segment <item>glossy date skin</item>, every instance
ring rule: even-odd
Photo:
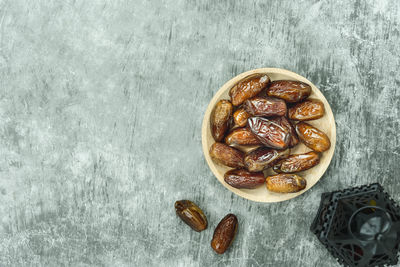
[[[311,168],[315,166],[320,162],[320,158],[318,153],[312,151],[307,153],[301,154],[295,154],[291,155],[285,159],[279,161],[273,166],[273,170],[278,173],[294,173],[306,170]]]
[[[301,122],[296,125],[296,131],[301,141],[308,147],[317,152],[323,152],[329,149],[331,145],[330,141],[327,135],[318,129],[305,122]]]
[[[206,229],[208,224],[207,219],[203,212],[196,204],[191,201],[187,200],[180,200],[175,202],[175,206],[176,214],[188,225],[194,230],[198,232],[200,232]]]
[[[230,127],[230,123],[232,118],[233,106],[230,101],[226,100],[220,100],[215,106],[211,114],[210,122],[212,135],[215,141],[219,142],[223,139],[225,134],[229,128]]]
[[[224,177],[224,181],[231,186],[240,189],[253,189],[258,187],[264,184],[265,180],[264,174],[261,172],[250,172],[244,169],[234,169],[236,170],[231,170],[225,173]]]
[[[213,237],[211,242],[211,246],[214,251],[219,254],[223,254],[229,247],[232,243],[235,237],[237,231],[238,225],[238,221],[237,217],[233,214],[228,214],[223,218],[217,226],[214,232]]]
[[[266,117],[277,116],[282,116],[286,115],[287,111],[287,107],[285,102],[281,99],[266,96],[266,97],[257,96],[249,99],[244,102],[243,107],[250,115],[255,116],[262,116]]]
[[[264,145],[268,147],[282,150],[287,148],[290,142],[290,134],[287,129],[281,126],[277,123],[272,121],[265,118],[257,117],[252,117],[248,119],[248,126],[250,129]]]
[[[318,119],[322,117],[323,117],[324,113],[325,113],[324,106],[323,102],[319,100],[315,99],[309,99],[297,104],[289,109],[288,111],[288,115],[289,119],[300,121],[305,121]]]
[[[243,157],[244,159],[244,154],[243,152],[229,146],[225,144],[216,142],[210,148],[210,155],[213,160],[218,163],[221,164],[231,167],[236,168],[243,168],[244,166]]]
[[[279,116],[281,117],[276,117],[269,119],[274,122],[275,122],[287,130],[290,134],[290,138],[289,147],[291,148],[295,146],[299,143],[299,139],[296,133],[295,129],[290,121],[283,116]]]
[[[237,106],[241,104],[246,100],[258,94],[259,93],[269,85],[270,79],[267,75],[252,75],[252,76],[243,80],[233,87],[231,89],[229,93],[230,97],[231,97],[231,101],[234,106]]]
[[[278,160],[285,158],[289,156],[290,151],[289,149],[282,151],[264,147],[263,147],[256,149],[246,154],[244,158],[244,162],[246,169],[250,171],[251,172],[257,172],[262,171],[269,168],[270,167]]]
[[[247,112],[246,112],[244,108],[239,108],[241,109],[236,110],[233,115],[234,123],[234,125],[238,127],[242,127],[246,126],[247,123],[247,119],[252,116]]]
[[[295,174],[277,174],[279,175],[275,175],[267,177],[266,182],[267,189],[270,191],[278,193],[293,193],[298,192],[302,190],[306,187],[306,183],[307,184],[305,179]]]
[[[239,128],[234,130],[226,136],[225,141],[225,143],[231,146],[238,145],[260,145],[262,144],[254,134],[252,133],[250,129],[246,128]]]
[[[308,97],[311,93],[311,86],[305,83],[297,81],[280,80],[278,81],[273,81],[267,91],[267,95],[275,97],[285,100],[288,103],[293,103],[301,101]]]

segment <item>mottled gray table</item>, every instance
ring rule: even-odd
[[[322,192],[379,181],[396,200],[400,200],[400,142],[398,133],[400,129],[400,45],[400,3],[395,1],[214,1],[43,1],[26,1],[8,0],[0,3],[0,266],[90,266],[337,266],[336,262],[309,231]],[[214,178],[203,157],[201,146],[201,122],[208,103],[220,86],[237,74],[257,67],[278,67],[288,69],[305,76],[320,88],[332,106],[337,123],[337,143],[335,155],[327,172],[316,186],[296,199],[276,204],[254,203],[238,197],[227,190]],[[209,248],[214,226],[228,211],[237,214],[240,224],[237,238],[227,254],[217,255]],[[209,229],[199,234],[191,230],[175,216],[173,204],[176,199],[193,199],[205,210],[210,222]]]

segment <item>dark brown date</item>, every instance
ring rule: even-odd
[[[282,116],[286,115],[287,111],[287,107],[285,102],[281,99],[265,96],[267,97],[262,97],[258,96],[249,99],[244,102],[243,107],[250,115],[255,116],[263,116],[267,117],[274,116]]]
[[[187,200],[180,200],[175,202],[175,206],[176,214],[188,225],[194,230],[198,232],[200,232],[206,229],[207,227],[207,219],[203,212],[196,204],[191,201]]]
[[[320,160],[319,155],[318,153],[312,151],[304,154],[295,154],[291,155],[285,159],[279,161],[273,166],[273,170],[278,173],[293,173],[303,171],[311,168],[318,164]]]
[[[211,146],[210,151],[210,155],[213,160],[218,163],[231,167],[236,168],[240,168],[244,167],[243,156],[244,158],[244,153],[240,151],[225,144],[216,142]]]
[[[237,106],[241,104],[247,99],[252,97],[258,94],[259,93],[269,85],[270,79],[267,75],[264,75],[256,74],[243,80],[233,87],[231,89],[229,93],[230,97],[231,97],[231,101],[234,106]]]
[[[305,179],[295,174],[277,174],[279,175],[275,175],[267,177],[266,182],[267,189],[273,192],[282,193],[291,193],[298,192],[302,190],[306,187],[306,183],[307,184]]]
[[[297,104],[289,109],[288,111],[288,115],[289,119],[301,121],[305,121],[318,119],[324,116],[324,105],[322,101],[315,99],[309,99],[307,100]]]
[[[278,81],[273,81],[267,91],[268,95],[282,99],[289,103],[299,102],[308,97],[311,93],[311,86],[305,83],[297,81],[280,80]]]
[[[288,157],[290,152],[289,149],[282,151],[275,150],[270,148],[262,147],[261,147],[246,154],[244,158],[244,163],[246,168],[251,172],[258,172],[268,168],[272,166],[277,160],[282,159]]]
[[[251,131],[250,129],[246,128],[238,128],[229,133],[225,139],[225,143],[229,145],[260,145],[262,144],[258,139]]]
[[[217,226],[214,232],[213,237],[211,242],[211,246],[214,251],[219,254],[223,254],[229,247],[232,243],[235,237],[237,231],[238,225],[238,221],[237,217],[233,214],[228,214],[223,218]]]
[[[289,147],[291,148],[295,146],[299,143],[299,139],[296,133],[295,129],[290,121],[283,116],[279,116],[281,117],[275,117],[270,119],[270,120],[275,122],[284,128],[287,129],[290,134],[290,138]]]
[[[246,170],[242,169],[234,169],[236,170],[231,170],[225,173],[224,178],[225,182],[231,186],[237,188],[242,189],[253,189],[260,186],[264,184],[265,180],[264,174],[261,172],[250,172]]]
[[[305,122],[301,122],[296,125],[296,131],[301,141],[308,147],[317,152],[322,152],[327,150],[331,147],[330,141],[327,135],[318,129]]]
[[[252,117],[248,119],[248,125],[250,129],[265,146],[277,149],[285,149],[288,147],[290,140],[290,134],[287,129],[274,122],[264,118],[258,117]]]
[[[233,115],[234,123],[235,126],[240,127],[244,127],[246,125],[247,121],[247,120],[251,115],[244,110],[244,108],[239,108],[241,109],[236,110]]]
[[[233,108],[233,107],[230,101],[226,100],[220,100],[215,106],[211,114],[210,122],[212,135],[215,141],[219,142],[223,139],[225,134],[229,128],[232,116]]]

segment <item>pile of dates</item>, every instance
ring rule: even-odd
[[[213,109],[210,120],[211,131],[215,142],[211,147],[209,153],[214,162],[234,168],[225,173],[224,178],[225,182],[233,187],[241,189],[253,189],[261,186],[265,183],[268,190],[279,193],[293,193],[303,190],[308,182],[296,173],[312,168],[320,162],[320,153],[329,149],[331,144],[329,139],[325,133],[306,122],[324,117],[324,103],[317,99],[309,99],[312,89],[310,85],[299,81],[282,80],[272,81],[266,74],[256,74],[246,78],[230,89],[230,100],[220,100]],[[301,142],[310,148],[310,152],[299,154],[291,154],[290,150]],[[264,172],[271,167],[275,174],[265,177]]]

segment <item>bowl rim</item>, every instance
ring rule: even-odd
[[[217,180],[226,188],[233,193],[241,197],[255,202],[266,203],[275,203],[289,200],[303,194],[313,187],[322,177],[325,173],[331,162],[335,151],[336,143],[336,125],[335,118],[329,103],[321,92],[314,84],[304,77],[294,72],[285,69],[277,68],[257,68],[239,74],[228,81],[219,88],[207,106],[203,119],[201,130],[202,130],[202,150],[207,163],[211,171]],[[327,151],[332,150],[330,157],[314,184],[302,191],[295,193],[290,193],[282,195],[282,198],[277,201],[266,201],[251,197],[251,194],[246,194],[240,189],[234,188],[229,186],[218,178],[220,175],[216,167],[216,163],[213,162],[209,154],[209,150],[206,139],[208,126],[210,122],[210,116],[214,106],[221,96],[241,80],[251,75],[261,73],[269,74],[267,73],[280,74],[289,76],[295,80],[298,80],[310,84],[317,94],[320,94],[327,104],[325,107],[326,113],[330,113],[333,119],[333,123],[331,127],[332,135],[330,139],[331,143],[331,148]]]

